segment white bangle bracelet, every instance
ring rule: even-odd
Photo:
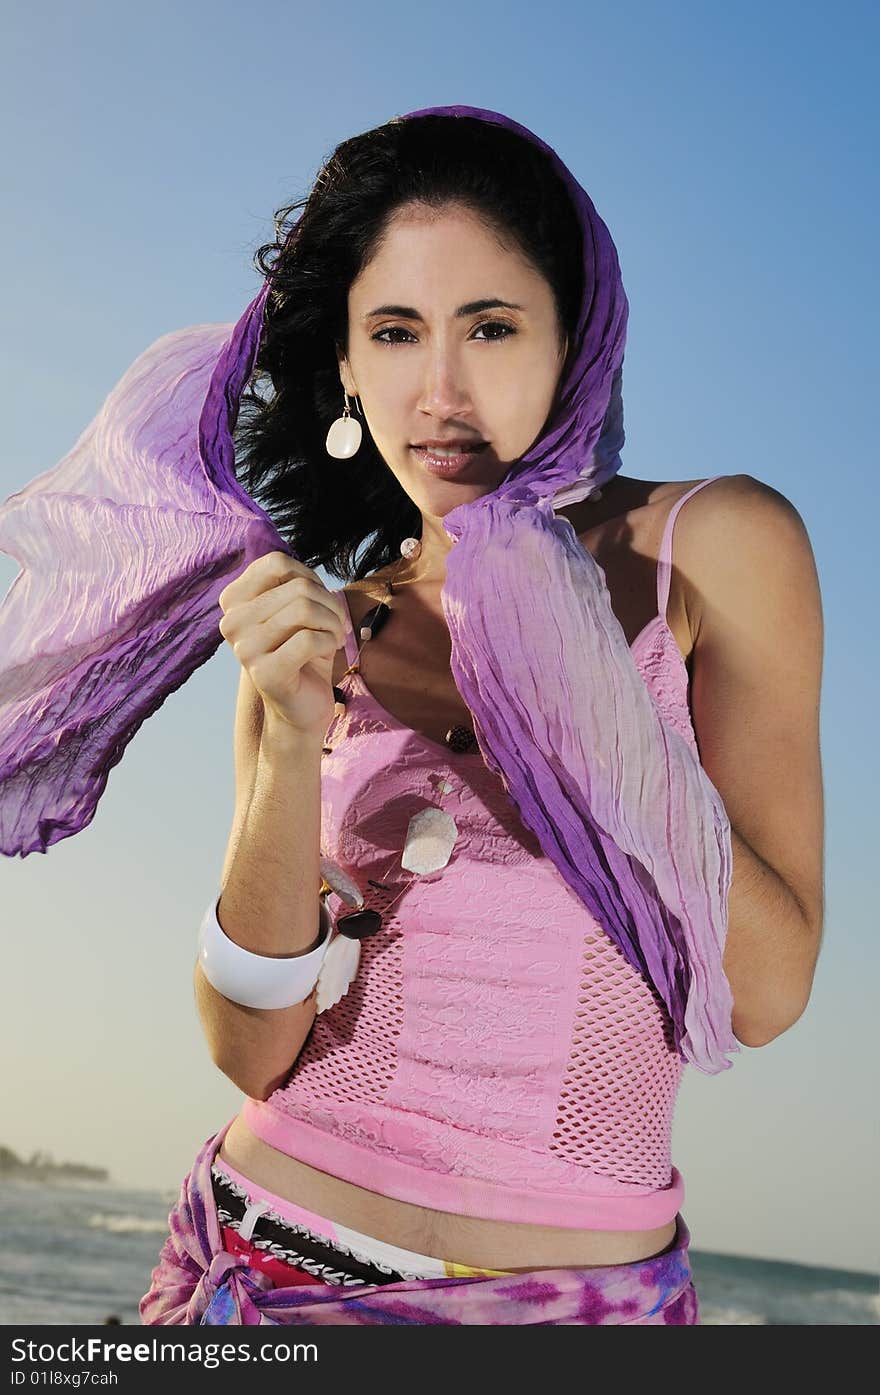
[[[322,938],[318,946],[307,953],[284,957],[271,957],[247,951],[229,938],[220,926],[217,912],[222,892],[208,905],[201,923],[198,939],[198,958],[205,976],[215,989],[233,1002],[260,1009],[279,1009],[303,1002],[315,986],[331,937],[333,922],[322,899],[319,903],[319,922]]]

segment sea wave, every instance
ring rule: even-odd
[[[90,1228],[105,1230],[110,1232],[123,1234],[138,1233],[164,1233],[168,1228],[167,1220],[126,1215],[95,1213],[89,1219],[87,1223]]]
[[[725,1307],[711,1304],[701,1301],[699,1315],[701,1325],[767,1325],[767,1318],[761,1314],[731,1307]]]
[[[880,1293],[872,1295],[863,1293],[849,1292],[843,1289],[818,1290],[811,1295],[812,1300],[819,1305],[826,1305],[837,1304],[844,1310],[849,1309],[858,1313],[871,1314],[880,1321]]]

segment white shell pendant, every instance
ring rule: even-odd
[[[361,952],[359,939],[353,938],[337,933],[327,949],[317,980],[316,1008],[319,1014],[332,1007],[347,993],[357,973]]]
[[[332,860],[322,855],[320,859],[320,873],[323,879],[346,905],[359,909],[364,906],[364,898],[357,886],[339,865]]]
[[[447,865],[458,835],[457,825],[452,815],[434,805],[422,810],[410,819],[401,861],[402,868],[417,873],[428,873],[436,871]]]

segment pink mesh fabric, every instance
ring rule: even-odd
[[[670,1155],[672,1118],[684,1063],[674,1050],[670,1017],[661,998],[630,964],[563,879],[480,754],[455,755],[398,723],[354,673],[345,679],[348,707],[332,728],[322,772],[322,850],[358,881],[369,904],[382,912],[411,878],[397,863],[409,818],[426,804],[439,802],[433,785],[443,777],[454,785],[442,804],[454,816],[460,833],[448,866],[413,882],[363,948],[359,973],[346,998],[319,1016],[287,1082],[266,1101],[246,1101],[245,1120],[262,1139],[304,1162],[388,1196],[460,1214],[582,1228],[647,1230],[673,1220],[683,1201],[683,1184]],[[657,576],[658,613],[632,644],[633,657],[656,704],[697,752],[689,711],[687,670],[666,621],[673,529],[679,508],[707,479],[672,507],[664,530]],[[345,650],[352,663],[358,647],[350,625]],[[385,894],[367,884],[370,877],[390,886]]]

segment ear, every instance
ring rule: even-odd
[[[357,388],[351,370],[349,363],[341,346],[337,343],[336,348],[337,361],[339,368],[341,384],[346,393],[350,396],[358,396]]]

